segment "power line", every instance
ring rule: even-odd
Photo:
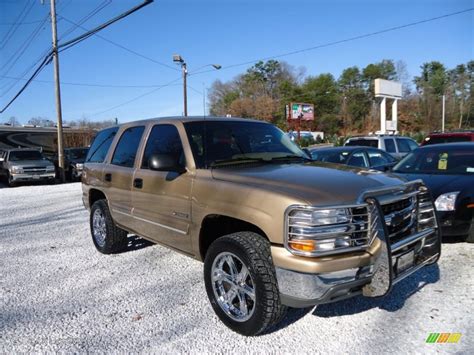
[[[395,31],[406,28],[411,27],[430,22],[454,16],[473,11],[474,8],[469,8],[467,9],[439,16],[417,21],[372,32],[360,35],[326,43],[314,46],[292,51],[284,53],[244,62],[221,67],[224,69],[228,69],[241,66],[248,65],[261,61],[267,61],[267,60],[279,58],[310,51],[326,47],[328,47],[348,42],[370,37],[389,32]],[[193,75],[210,72],[213,70],[205,70],[191,74]]]
[[[15,101],[28,86],[31,82],[44,68],[51,61],[52,57],[52,51],[51,51],[48,56],[45,57],[41,63],[37,68],[33,74],[27,81],[24,85],[17,93],[7,104],[1,111],[0,109],[0,113],[2,113]]]
[[[125,85],[103,84],[85,83],[77,82],[73,82],[61,81],[60,84],[63,85],[79,86],[88,87],[114,88],[156,88],[161,87],[165,84],[158,85],[160,84],[150,85]],[[29,80],[23,78],[8,76],[0,75],[1,78],[20,80]],[[38,80],[36,79],[32,82],[42,83],[46,83],[51,84],[55,82],[51,80]]]
[[[18,24],[14,24],[5,35],[1,42],[2,44],[0,48],[1,49],[3,49],[8,43],[14,35],[20,26]],[[28,0],[28,2],[26,2],[25,6],[20,13],[15,22],[20,22],[26,18],[26,17],[32,9],[34,5],[34,1],[31,2],[31,5]],[[31,7],[27,7],[29,3]]]
[[[95,8],[87,15],[82,18],[78,21],[79,25],[84,23],[94,16],[99,12],[109,5],[111,4],[112,0],[105,0],[101,3]],[[73,25],[75,26],[72,26],[61,35],[59,39],[60,40],[67,36],[78,28],[78,25]]]
[[[33,20],[35,21],[21,22],[0,22],[0,25],[2,26],[19,25],[17,26],[24,25],[29,25],[41,22],[44,20]]]
[[[172,66],[154,59],[122,45],[118,43],[108,39],[101,35],[94,33],[95,36],[128,52],[159,65],[166,67],[175,71],[180,71],[180,70]],[[88,29],[68,19],[61,15],[59,15],[60,18],[65,21],[77,26],[78,27],[85,31],[89,31]]]
[[[92,117],[111,111],[115,109],[133,102],[138,100],[155,92],[162,89],[162,88],[171,86],[176,82],[182,79],[181,78],[181,77],[178,78],[173,80],[168,83],[161,86],[145,93],[135,97],[129,100],[112,107],[102,111],[94,113],[94,114],[88,116],[88,117]]]
[[[33,64],[25,71],[20,76],[20,78],[17,78],[10,86],[6,85],[2,85],[2,89],[8,87],[8,89],[3,92],[0,96],[1,98],[7,93],[21,80],[22,80],[25,75],[47,54],[50,49],[49,46],[37,61]],[[90,13],[79,20],[80,23],[83,23],[92,17],[100,11],[111,3],[111,0],[104,0],[100,5],[93,9]],[[74,31],[78,26],[72,26],[67,30],[66,30],[62,37],[66,36]],[[70,4],[72,0],[68,1],[70,2],[62,3],[58,6],[63,10]],[[15,63],[14,62],[7,71],[3,73],[4,77],[7,75]],[[39,26],[41,27],[45,21],[43,18],[42,22],[44,22]],[[49,17],[49,13],[46,18],[47,20]],[[23,54],[26,49],[26,47],[22,53]],[[20,59],[18,56],[16,60]],[[15,56],[13,56],[9,59],[11,59]],[[32,37],[30,44],[33,39]],[[10,60],[6,61],[9,62]]]
[[[92,35],[93,34],[107,27],[125,17],[152,3],[154,0],[145,0],[143,3],[138,5],[108,21],[103,24],[98,26],[92,30],[61,45],[56,47],[56,50],[54,53],[52,49],[37,68],[33,74],[19,91],[7,104],[0,112],[2,113],[15,101],[47,64],[49,64],[53,58],[53,54],[56,52],[57,56],[57,49],[63,46],[63,50],[69,48]],[[53,9],[52,9],[51,13],[54,14]],[[157,88],[153,90],[157,90],[161,88]]]
[[[33,42],[36,37],[37,37],[43,28],[43,26],[49,18],[49,14],[44,17],[42,22],[36,27],[30,35],[20,46],[16,51],[3,65],[4,69],[10,62],[11,64],[3,73],[3,75],[7,75],[10,71],[15,65],[17,61],[21,58],[28,48]]]

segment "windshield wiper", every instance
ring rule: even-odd
[[[210,165],[210,167],[215,167],[228,165],[239,164],[252,163],[259,162],[263,163],[264,162],[268,163],[269,161],[262,158],[261,158],[260,158],[240,157],[242,158],[226,159],[219,160],[213,161]]]
[[[301,160],[310,161],[314,161],[311,159],[303,156],[293,155],[288,155],[284,156],[276,157],[270,159],[271,161],[288,160],[296,159]]]

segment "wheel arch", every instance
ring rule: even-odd
[[[91,206],[97,201],[103,199],[107,201],[107,198],[103,191],[99,190],[100,189],[91,188],[89,191],[89,207],[93,207]]]
[[[216,214],[208,214],[202,221],[199,233],[199,255],[202,261],[205,257],[210,245],[218,238],[232,233],[247,231],[256,233],[268,240],[269,239],[265,232],[258,226],[250,222],[240,219],[224,215]]]

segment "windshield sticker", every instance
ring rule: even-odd
[[[472,167],[467,167],[466,170],[466,172],[474,173],[474,168]]]
[[[438,170],[447,170],[448,157],[448,153],[442,153],[439,158],[438,165]]]

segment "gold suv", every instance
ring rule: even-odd
[[[245,335],[257,335],[283,319],[287,306],[302,307],[336,301],[361,294],[368,297],[381,297],[388,293],[395,283],[426,265],[437,262],[440,254],[440,238],[432,201],[429,193],[421,181],[406,182],[394,176],[335,164],[314,162],[280,130],[271,124],[247,119],[178,117],[154,119],[132,122],[100,131],[91,146],[85,163],[82,181],[84,206],[89,209],[92,240],[99,251],[106,254],[118,252],[127,247],[127,234],[131,233],[168,247],[204,262],[204,278],[208,297],[216,314],[231,329]]]

